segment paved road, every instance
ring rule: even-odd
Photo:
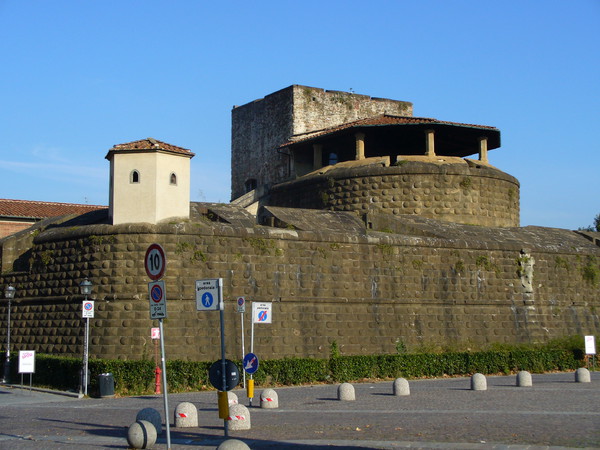
[[[252,449],[273,448],[309,449],[342,448],[417,448],[504,449],[577,447],[600,448],[600,372],[593,372],[591,383],[574,383],[574,373],[533,375],[533,388],[519,388],[515,386],[515,377],[488,377],[488,391],[470,391],[470,378],[459,378],[410,381],[411,396],[398,397],[392,396],[392,382],[355,384],[356,402],[337,401],[337,385],[323,385],[275,389],[279,397],[279,409],[263,409],[256,407],[260,390],[256,391],[255,406],[250,408],[252,429],[245,431],[229,431],[229,437],[244,440]],[[0,449],[70,449],[127,448],[126,434],[138,411],[148,407],[156,408],[164,417],[163,396],[150,396],[110,399],[83,399],[0,386]],[[223,421],[218,418],[215,391],[169,395],[171,422],[174,408],[180,401],[193,402],[199,409],[199,428],[177,429],[171,426],[172,449],[203,448],[215,449],[223,439]],[[163,432],[154,448],[166,448],[166,438]],[[242,404],[248,405],[244,390],[235,390]]]

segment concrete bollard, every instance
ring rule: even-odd
[[[487,390],[487,383],[486,378],[483,374],[479,373],[475,373],[471,378],[471,390],[482,391]]]
[[[180,428],[198,428],[198,411],[194,404],[187,402],[182,402],[177,405],[175,410],[174,417],[175,427]]]
[[[516,383],[517,387],[531,387],[532,385],[532,378],[531,374],[527,371],[519,371],[516,378]]]
[[[230,407],[229,412],[229,416],[227,420],[229,421],[229,429],[234,430],[247,430],[251,429],[251,424],[250,415],[248,410],[246,406],[239,404]]]
[[[591,382],[591,378],[589,370],[586,368],[578,368],[575,373],[575,382],[582,383],[587,383]]]
[[[274,409],[278,408],[278,395],[275,390],[271,389],[267,389],[261,392],[260,399],[260,407],[266,409]]]
[[[157,436],[157,432],[154,426],[151,422],[143,420],[139,420],[129,426],[127,436],[127,441],[130,447],[136,449],[145,449],[153,446],[156,442]]]
[[[396,396],[406,396],[410,395],[410,389],[409,384],[407,380],[403,378],[396,378],[393,384],[393,394]]]
[[[229,406],[230,406],[238,404],[238,397],[234,392],[230,391],[228,391],[227,394],[228,398],[228,402]]]
[[[158,435],[162,434],[162,421],[160,413],[156,409],[152,408],[145,408],[138,412],[136,417],[136,421],[147,421],[153,424],[157,434]]]
[[[348,383],[342,383],[342,384],[338,386],[338,400],[345,401],[354,401],[355,399],[355,390],[352,384]]]
[[[250,450],[250,447],[242,441],[235,439],[229,439],[227,440],[222,442],[217,448],[217,450]]]

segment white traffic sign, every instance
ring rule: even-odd
[[[239,297],[237,300],[237,312],[240,313],[244,313],[245,311],[245,298],[243,297]]]
[[[94,301],[83,301],[82,306],[82,318],[94,318]]]
[[[31,373],[29,374],[35,373],[35,351],[31,350],[26,350],[24,351],[19,351],[19,365],[18,372],[22,374],[23,373]]]
[[[219,310],[222,305],[222,278],[218,278],[216,279],[212,279],[196,280],[195,284],[196,286],[196,307],[197,311],[212,311]]]
[[[595,336],[591,335],[590,335],[584,337],[585,341],[585,354],[588,355],[596,355]]]
[[[158,280],[162,278],[165,272],[166,266],[166,258],[165,253],[162,247],[158,244],[154,243],[149,246],[146,252],[144,263],[146,272],[151,280]]]
[[[252,302],[252,317],[253,323],[272,323],[272,302],[262,303]]]
[[[150,314],[150,319],[163,319],[167,317],[166,302],[166,297],[165,286],[164,281],[161,280],[148,283],[149,292]]]

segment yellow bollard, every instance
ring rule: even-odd
[[[229,410],[228,397],[227,392],[218,391],[218,402],[219,414],[219,418],[224,419],[226,420],[229,416]]]
[[[254,395],[254,379],[250,379],[248,380],[247,381],[247,396],[249,399],[253,399]]]

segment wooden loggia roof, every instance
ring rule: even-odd
[[[424,129],[433,129],[436,133],[436,151],[446,148],[448,156],[465,156],[478,152],[478,137],[488,137],[488,149],[500,148],[500,132],[496,127],[445,121],[432,118],[426,118],[407,116],[397,116],[385,114],[374,117],[362,119],[328,128],[294,136],[279,148],[287,147],[296,148],[309,144],[325,142],[340,138],[360,131],[365,132],[367,141],[375,136],[391,142],[398,138],[412,140],[422,140]]]

